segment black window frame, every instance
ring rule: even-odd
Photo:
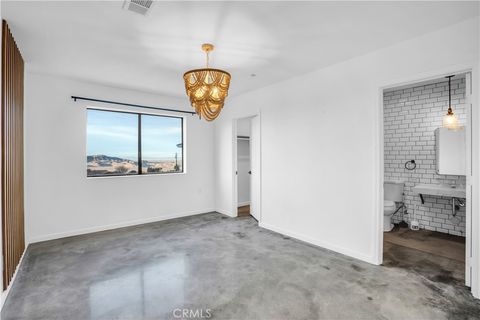
[[[92,175],[88,175],[88,169],[87,172],[87,178],[96,178],[115,177],[134,176],[155,175],[178,174],[185,174],[185,169],[184,165],[185,161],[185,152],[184,148],[185,144],[184,127],[184,123],[185,119],[181,116],[163,115],[148,113],[135,112],[131,111],[115,110],[87,107],[87,115],[89,110],[108,112],[117,113],[123,113],[136,115],[138,120],[137,131],[137,136],[138,140],[137,143],[138,155],[137,159],[138,163],[137,168],[137,174],[110,174]],[[141,132],[142,128],[142,115],[148,116],[152,116],[168,118],[175,118],[181,120],[181,129],[182,159],[181,166],[182,170],[177,172],[149,172],[143,173],[142,170],[142,136]],[[87,163],[87,170],[88,168],[88,161]],[[87,119],[88,122],[88,116]]]

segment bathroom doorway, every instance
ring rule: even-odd
[[[260,125],[259,116],[252,116],[235,120],[234,131],[234,157],[235,161],[234,168],[235,171],[234,176],[234,207],[236,211],[237,217],[250,217],[260,222]]]
[[[471,144],[472,140],[471,127],[471,72],[461,72],[441,76],[422,81],[387,88],[383,90],[383,111],[382,115],[383,131],[383,188],[381,193],[383,197],[383,218],[381,244],[383,255],[383,265],[390,268],[405,268],[413,270],[433,281],[470,285],[472,269],[470,265],[471,253],[471,224],[472,214],[471,199],[472,177]]]

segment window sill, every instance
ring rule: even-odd
[[[185,172],[179,172],[177,173],[153,173],[145,174],[137,175],[139,174],[133,175],[114,175],[108,176],[110,175],[102,176],[87,176],[86,178],[87,180],[94,179],[102,179],[125,178],[144,177],[159,176],[163,176],[180,175],[184,175],[187,173]]]

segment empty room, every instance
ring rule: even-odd
[[[1,146],[1,319],[112,319],[122,320],[155,319],[289,320],[298,319],[480,319],[480,1],[472,1],[74,1],[2,1],[0,142]]]

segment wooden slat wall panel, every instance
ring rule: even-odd
[[[3,283],[4,289],[6,289],[17,267],[25,248],[24,225],[24,187],[23,154],[23,114],[24,92],[24,62],[6,22],[2,20],[2,98],[1,105],[2,127],[1,133],[2,155],[1,161],[2,183],[2,223]]]

